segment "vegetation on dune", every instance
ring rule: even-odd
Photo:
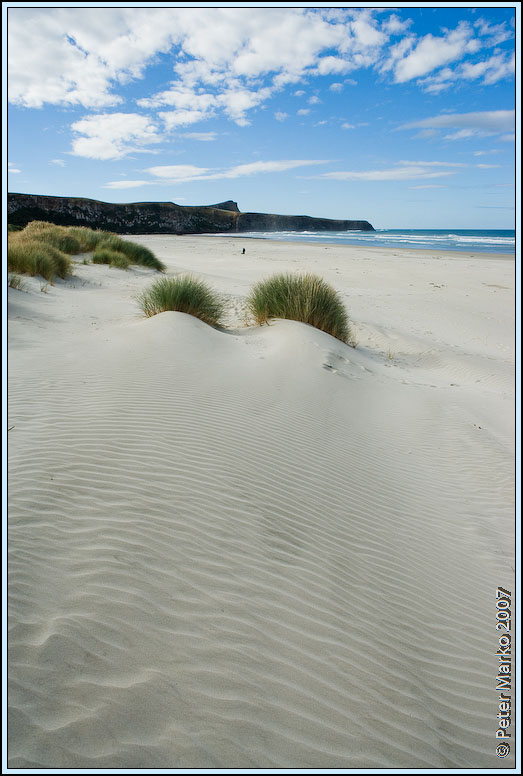
[[[70,257],[49,243],[37,239],[23,238],[21,231],[8,241],[8,272],[33,275],[40,275],[52,285],[56,276],[65,278],[72,274],[72,262]]]
[[[20,237],[34,239],[51,245],[61,251],[70,255],[81,253],[83,249],[81,242],[75,236],[71,235],[68,228],[40,221],[33,221],[26,226],[24,230],[20,233]]]
[[[72,262],[69,256],[94,251],[97,258],[93,258],[94,263],[108,263],[112,266],[126,268],[132,264],[137,264],[162,272],[166,269],[148,248],[126,240],[112,233],[77,226],[65,227],[42,221],[32,221],[21,231],[9,230],[8,267],[9,271],[31,274],[40,274],[52,284],[56,275],[63,278],[71,274]],[[102,255],[109,256],[109,260],[101,259]]]
[[[93,254],[92,261],[95,264],[109,264],[110,266],[119,268],[126,269],[130,266],[131,262],[125,254],[120,251],[113,250],[105,247],[102,244],[102,247],[97,248]]]
[[[265,323],[271,318],[283,318],[304,322],[330,334],[343,342],[351,344],[351,334],[348,316],[342,301],[337,292],[320,277],[310,274],[301,275],[279,274],[258,283],[253,287],[247,301],[247,308],[258,324]]]
[[[146,247],[130,241],[122,239],[116,235],[108,234],[99,245],[102,247],[118,251],[124,254],[129,260],[131,264],[137,264],[157,270],[161,272],[165,272],[166,268],[164,264],[158,260],[154,254]]]
[[[178,311],[192,315],[213,326],[218,326],[224,311],[222,302],[213,289],[204,282],[189,275],[172,278],[164,278],[157,281],[138,297],[138,302],[147,318],[165,311]]]
[[[82,226],[72,226],[67,228],[67,230],[72,237],[78,240],[78,241],[82,247],[82,252],[90,252],[94,250],[103,239],[108,237],[111,233]]]

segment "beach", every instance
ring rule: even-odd
[[[9,450],[9,768],[511,768],[516,759],[497,756],[499,640],[504,631],[496,630],[496,589],[514,592],[515,265],[514,256],[300,243],[225,237],[149,235],[128,237],[152,249],[171,275],[189,272],[213,285],[227,305],[225,327],[217,330],[186,314],[171,311],[145,319],[135,298],[159,276],[143,266],[125,270],[77,262],[73,277],[49,287],[36,278],[25,278],[25,291],[9,288],[8,446]],[[253,283],[276,272],[318,273],[340,293],[350,317],[355,348],[301,322],[278,320],[260,327],[248,320],[244,302]]]

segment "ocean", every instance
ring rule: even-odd
[[[515,230],[429,229],[378,229],[374,232],[356,231],[331,231],[313,232],[309,231],[297,232],[286,231],[276,232],[246,232],[233,235],[224,233],[223,236],[247,237],[251,238],[303,242],[363,245],[368,246],[466,252],[478,252],[508,254],[515,253]]]

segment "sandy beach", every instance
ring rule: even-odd
[[[129,238],[150,247],[173,275],[189,271],[209,282],[227,302],[226,328],[218,330],[177,311],[144,319],[135,297],[159,275],[141,266],[125,270],[77,262],[73,277],[47,287],[36,278],[25,279],[25,292],[8,288],[9,314],[9,768],[512,768],[516,760],[496,756],[498,722],[496,588],[514,592],[514,257],[500,255],[402,250],[217,237],[152,235]],[[260,328],[247,320],[244,301],[253,283],[279,271],[318,273],[340,292],[351,320],[355,349],[303,323],[278,320]]]

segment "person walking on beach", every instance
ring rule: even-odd
[[[242,250],[242,254],[243,256],[246,252],[245,248],[243,248]]]

